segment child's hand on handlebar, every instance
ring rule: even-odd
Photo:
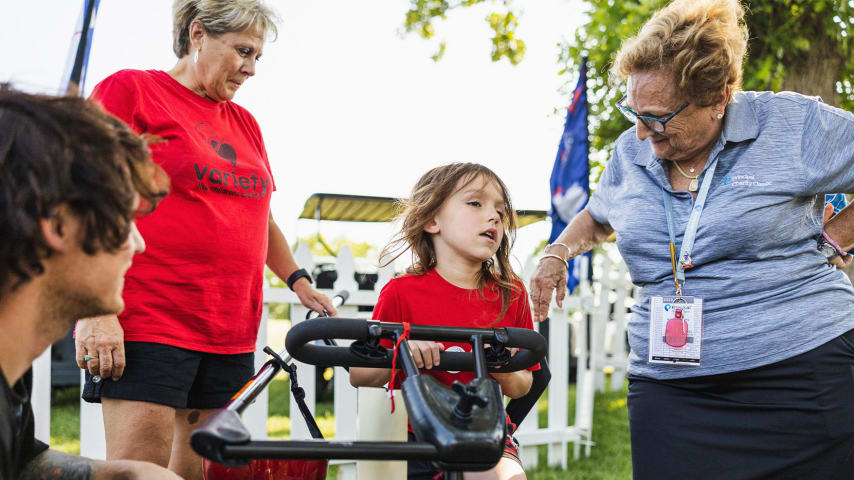
[[[435,366],[438,366],[440,362],[439,353],[445,350],[444,344],[431,341],[426,341],[410,340],[408,343],[418,368],[423,368],[430,369]]]

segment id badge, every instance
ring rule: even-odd
[[[702,299],[697,297],[661,296],[652,296],[650,300],[649,351],[648,362],[653,363],[692,366],[700,366],[702,339]]]

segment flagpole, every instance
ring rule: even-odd
[[[589,171],[589,162],[590,146],[589,123],[589,100],[587,95],[585,95],[585,127],[587,130],[587,142],[586,147],[588,163],[588,173]],[[584,66],[584,73],[585,79],[584,86],[585,94],[587,90],[588,70],[588,57],[582,57],[582,61]]]
[[[68,81],[67,86],[62,93],[73,96],[77,96],[82,95],[83,82],[88,60],[88,55],[92,40],[90,35],[94,21],[98,6],[100,0],[84,0],[84,10],[79,35],[80,35],[70,73],[67,79]]]
[[[589,180],[590,166],[589,158],[590,154],[590,145],[589,122],[589,99],[587,94],[588,66],[588,57],[584,56],[582,60],[584,80],[584,89],[585,93],[584,97],[585,105],[585,126],[587,138],[586,147],[587,169],[588,178]],[[595,249],[591,249],[589,258],[587,276],[588,281],[592,281],[593,271],[593,256],[595,253]]]

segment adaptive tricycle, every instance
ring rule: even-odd
[[[222,411],[212,417],[193,433],[190,443],[196,452],[215,463],[206,461],[206,479],[213,480],[238,478],[299,480],[325,478],[328,459],[387,460],[430,460],[445,472],[445,479],[462,479],[462,471],[479,471],[491,469],[501,458],[507,426],[503,398],[498,382],[489,377],[489,372],[510,372],[529,368],[541,362],[546,354],[546,340],[535,331],[516,328],[487,329],[414,325],[347,318],[321,317],[295,325],[287,334],[285,349],[279,354],[265,348],[272,357]],[[353,367],[392,368],[395,352],[380,345],[382,338],[391,339],[397,346],[397,361],[407,377],[402,386],[402,394],[417,442],[325,441],[303,400],[304,393],[296,381],[296,370],[285,354],[305,363]],[[291,374],[291,389],[312,434],[313,440],[253,440],[238,416],[283,368]],[[466,385],[457,382],[449,389],[430,376],[420,374],[407,343],[409,339],[420,340],[470,342],[472,352],[441,352],[440,368],[444,370],[474,371],[477,376]],[[539,397],[545,387],[540,373],[531,393]],[[349,347],[337,346],[333,339],[353,339]],[[526,414],[533,402],[526,401],[522,412]],[[336,301],[340,304],[347,296],[339,294]],[[511,348],[519,348],[515,355],[508,354]]]

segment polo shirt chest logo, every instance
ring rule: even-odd
[[[741,174],[737,175],[728,175],[722,180],[722,185],[734,187],[763,187],[770,186],[772,182],[765,182],[756,179],[755,175],[749,174]]]

